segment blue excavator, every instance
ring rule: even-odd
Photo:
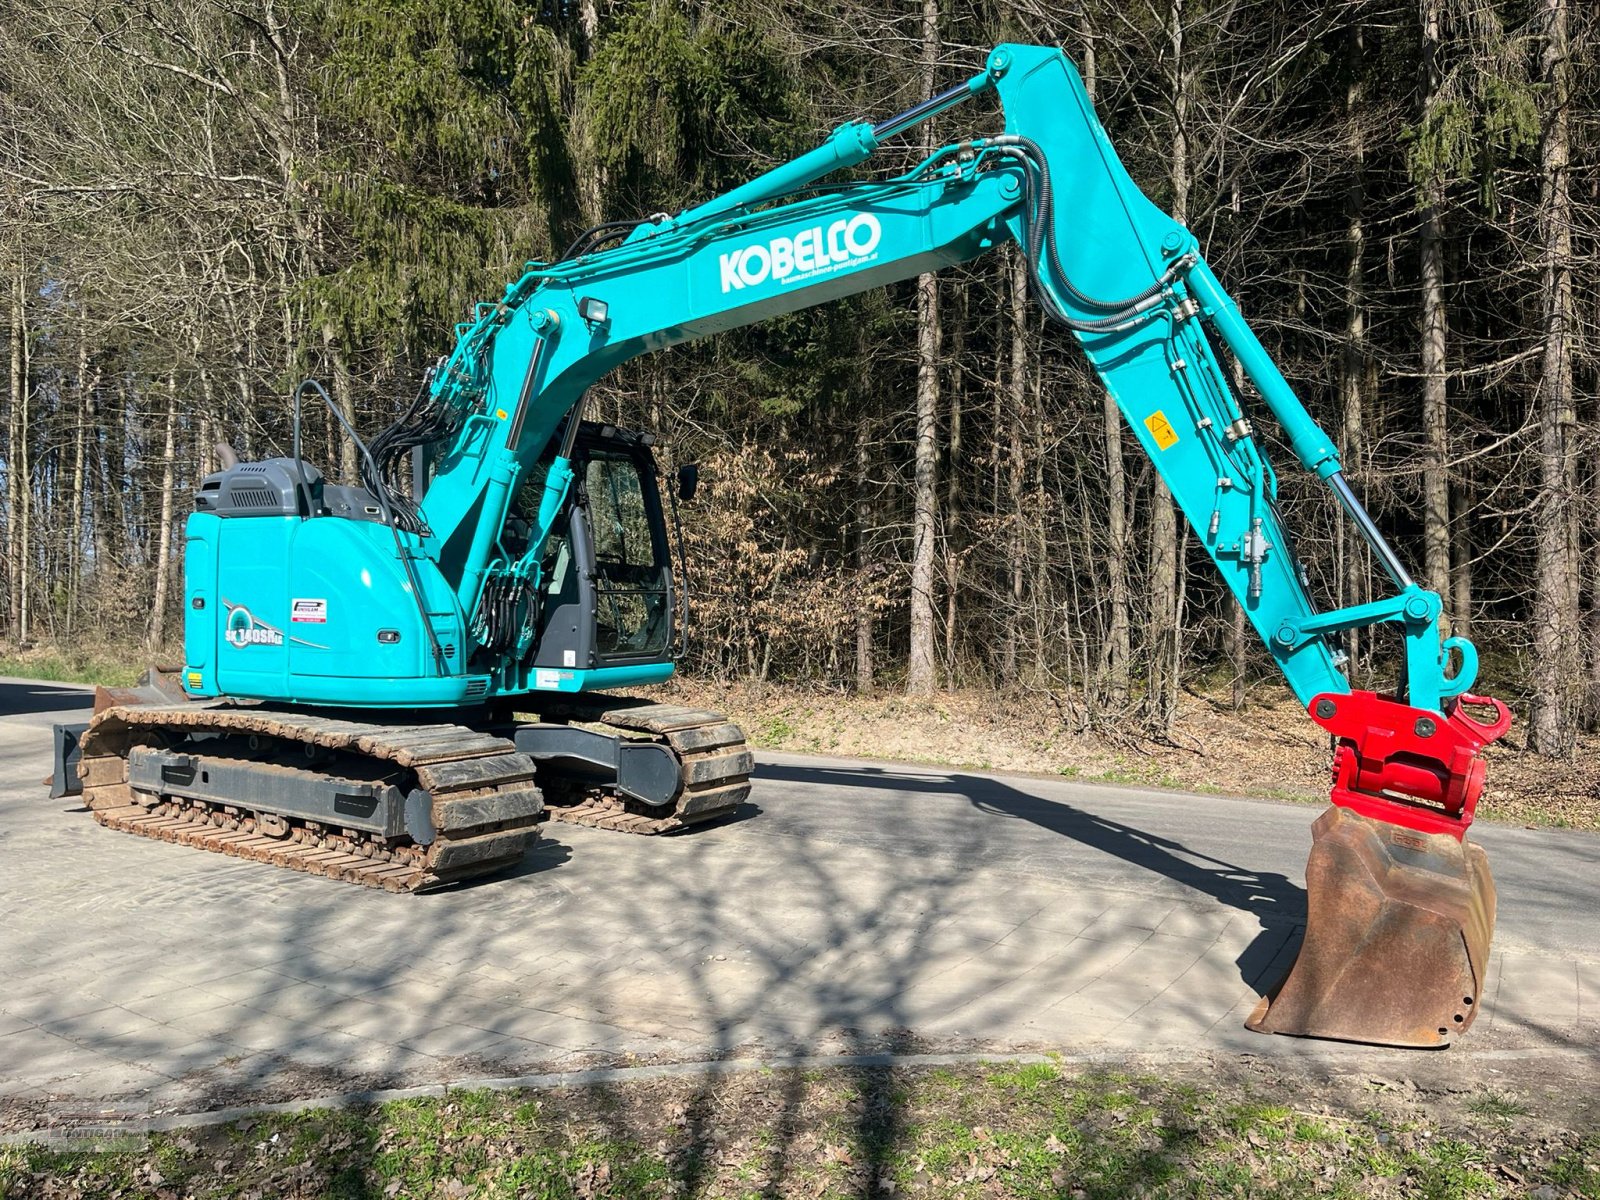
[[[1478,663],[1470,641],[1441,634],[1441,599],[1416,583],[1345,482],[1338,451],[1297,398],[1203,257],[1194,235],[1143,196],[1115,154],[1074,67],[1057,49],[1003,45],[972,78],[885,121],[845,123],[815,149],[693,209],[592,228],[559,261],[531,263],[499,300],[479,305],[408,411],[368,443],[344,425],[359,452],[360,480],[336,485],[303,458],[299,440],[302,388],[295,394],[293,454],[243,463],[222,446],[223,470],[204,478],[187,524],[184,665],[164,695],[108,695],[88,725],[58,731],[58,778],[107,827],[401,892],[428,890],[501,870],[521,859],[546,818],[652,835],[716,821],[746,799],[752,762],[740,729],[718,714],[606,694],[668,680],[683,624],[671,526],[696,480],[682,469],[663,503],[650,435],[584,419],[586,391],[619,363],[664,348],[1017,246],[1039,307],[1078,342],[1301,704],[1334,741],[1332,805],[1314,824],[1305,940],[1295,966],[1247,1022],[1262,1031],[1410,1046],[1445,1046],[1470,1026],[1482,994],[1496,898],[1483,851],[1464,837],[1484,782],[1480,751],[1510,724],[1504,704],[1470,695]],[[1384,598],[1346,608],[1318,608],[1276,502],[1277,480],[1220,350],[1224,348],[1304,470],[1324,483],[1390,580]],[[884,143],[953,106],[993,94],[1003,111],[1004,131],[943,146],[902,175],[821,182],[869,160]],[[1343,671],[1343,632],[1392,625],[1403,647],[1394,695],[1354,690]]]

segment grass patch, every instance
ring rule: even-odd
[[[91,647],[68,649],[53,647],[40,647],[24,651],[12,650],[0,654],[0,675],[50,682],[97,684],[113,687],[131,686],[148,664],[140,656],[126,650]]]
[[[1525,1115],[1529,1112],[1528,1108],[1513,1097],[1491,1090],[1474,1097],[1467,1102],[1468,1111],[1481,1116],[1504,1119]]]
[[[1458,1200],[1527,1194],[1547,1185],[1565,1195],[1600,1196],[1593,1132],[1519,1141],[1499,1122],[1474,1121],[1465,1114],[1486,1115],[1483,1095],[1464,1104],[1454,1125],[1428,1108],[1419,1116],[1317,1113],[1251,1094],[1249,1084],[1071,1070],[1049,1063],[910,1070],[767,1071],[714,1079],[674,1079],[560,1092],[460,1092],[372,1108],[267,1116],[225,1127],[191,1130],[101,1150],[34,1145],[0,1148],[0,1197],[71,1195],[216,1198],[250,1196],[493,1198],[884,1196],[1060,1198],[1392,1195]]]

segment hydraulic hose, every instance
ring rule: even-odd
[[[1089,295],[1074,285],[1061,262],[1054,224],[1054,193],[1048,164],[1041,147],[1031,138],[1012,134],[989,139],[991,146],[1021,161],[1027,182],[1029,214],[1027,218],[1024,249],[1025,265],[1037,299],[1049,318],[1079,333],[1115,332],[1135,324],[1157,307],[1176,273],[1175,267],[1138,294],[1111,301]],[[1079,319],[1062,310],[1040,276],[1039,264],[1046,261],[1059,288],[1080,307],[1108,313],[1105,317]]]

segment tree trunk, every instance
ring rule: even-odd
[[[85,554],[83,542],[86,505],[86,439],[88,426],[93,418],[93,398],[99,379],[90,377],[89,338],[86,313],[80,308],[80,318],[84,323],[80,338],[77,381],[77,414],[75,423],[69,552],[67,567],[67,600],[65,618],[65,630],[69,639],[75,629]]]
[[[961,480],[962,428],[964,377],[960,368],[965,356],[965,331],[969,321],[968,300],[969,290],[964,288],[958,292],[958,310],[955,315],[951,361],[957,365],[950,383],[945,461],[945,492],[943,516],[943,551],[945,600],[943,661],[947,679],[953,681],[956,677],[958,638],[961,622],[962,589],[961,584],[962,544],[960,484]]]
[[[34,641],[34,614],[31,609],[34,592],[34,457],[30,448],[34,424],[30,410],[34,388],[34,375],[27,342],[27,320],[25,311],[17,327],[22,340],[22,386],[18,394],[22,401],[22,415],[18,423],[22,436],[16,446],[16,460],[11,465],[17,474],[19,518],[16,546],[10,547],[18,563],[16,574],[16,593],[18,597],[18,621],[16,625],[16,639],[21,646]]]
[[[1423,464],[1423,510],[1424,569],[1428,586],[1443,595],[1448,595],[1450,556],[1447,378],[1448,330],[1444,296],[1444,272],[1443,185],[1432,179],[1422,185],[1424,201],[1420,239],[1422,418],[1425,446]],[[1441,82],[1438,60],[1441,34],[1440,0],[1422,0],[1421,13],[1425,112],[1436,103]]]
[[[1471,494],[1465,483],[1452,489],[1451,503],[1454,519],[1451,541],[1451,590],[1447,600],[1450,633],[1470,639],[1472,626],[1473,592],[1473,540],[1470,522]]]
[[[578,0],[577,6],[579,35],[580,39],[578,50],[580,63],[587,62],[592,56],[594,46],[598,37],[600,20],[599,9],[597,0]]]
[[[1170,491],[1157,473],[1151,507],[1149,571],[1149,599],[1146,624],[1148,662],[1147,721],[1155,732],[1168,733],[1176,710],[1181,642],[1179,631],[1179,575],[1181,568],[1176,517]],[[1189,193],[1188,127],[1189,85],[1184,58],[1183,0],[1169,0],[1168,33],[1172,56],[1169,80],[1171,90],[1169,171],[1173,198],[1171,215],[1179,222],[1186,222]]]
[[[8,526],[4,554],[6,566],[8,627],[13,638],[20,640],[21,609],[20,604],[20,580],[22,557],[19,551],[20,510],[19,463],[22,456],[23,343],[25,336],[23,313],[23,276],[19,265],[13,276],[8,325],[10,348],[10,386],[7,429],[6,513]]]
[[[939,296],[936,276],[930,273],[917,278],[918,358],[913,513],[913,550],[910,594],[910,640],[907,675],[907,694],[927,695],[935,688],[936,664],[934,617],[934,576],[938,461],[937,440],[939,377]],[[922,79],[925,95],[933,95],[939,49],[938,0],[924,0],[921,19]],[[924,147],[932,149],[930,123],[923,123]]]
[[[322,328],[324,347],[328,355],[332,374],[331,392],[333,400],[352,428],[356,428],[352,381],[348,362],[331,322],[324,321]],[[357,451],[351,439],[330,418],[331,434],[338,448],[339,470],[342,482],[350,486],[360,481]]]
[[[19,438],[13,445],[14,460],[9,466],[17,473],[19,514],[17,540],[13,550],[18,562],[18,643],[24,646],[31,641],[31,594],[34,581],[32,575],[32,533],[31,524],[33,495],[31,449],[31,393],[32,365],[19,277],[17,308],[17,331],[21,368],[19,386],[14,394],[20,401]]]
[[[1030,550],[1034,577],[1031,600],[1034,634],[1033,657],[1037,686],[1046,686],[1049,679],[1050,653],[1056,630],[1054,615],[1055,608],[1051,574],[1052,560],[1049,521],[1052,506],[1047,502],[1046,467],[1049,458],[1043,397],[1043,364],[1035,354],[1027,393],[1030,399],[1029,422],[1031,433],[1032,470],[1030,508],[1032,514]],[[1069,553],[1069,561],[1064,565],[1071,571],[1070,547],[1062,547]],[[1024,318],[1028,310],[1024,303]]]
[[[580,226],[594,225],[604,219],[602,194],[605,189],[605,171],[593,156],[585,154],[575,168],[578,205],[581,217]],[[600,12],[598,0],[578,0],[578,36],[575,71],[580,71],[592,58],[598,42],[600,23]]]
[[[1123,453],[1123,428],[1121,415],[1116,402],[1109,392],[1101,387],[1102,427],[1106,459],[1107,600],[1110,608],[1106,643],[1102,657],[1106,702],[1114,710],[1126,709],[1130,694],[1131,630],[1127,519],[1127,487]]]
[[[857,492],[856,517],[856,554],[857,584],[855,600],[856,688],[859,693],[870,693],[874,686],[874,650],[875,616],[873,604],[873,562],[871,545],[873,516],[873,502],[869,475],[872,461],[869,445],[871,426],[868,418],[862,417],[857,426],[856,486]]]
[[[1008,251],[1009,366],[1006,390],[1009,445],[1007,460],[1007,558],[1009,579],[1006,630],[1002,663],[1002,678],[1007,685],[1016,684],[1018,677],[1019,649],[1025,591],[1025,555],[1023,490],[1024,458],[1022,430],[1028,380],[1026,339],[1027,283],[1026,263],[1021,253]]]
[[[1347,86],[1345,111],[1349,129],[1351,174],[1345,197],[1345,326],[1339,373],[1342,460],[1348,477],[1361,481],[1363,445],[1364,393],[1370,357],[1366,324],[1365,239],[1365,162],[1364,99],[1361,72],[1364,68],[1365,38],[1362,26],[1356,25],[1350,34],[1350,81]],[[1348,520],[1338,519],[1335,528],[1342,606],[1362,604],[1366,598],[1370,560],[1367,548]],[[1361,631],[1357,629],[1345,633],[1350,678],[1357,678],[1360,671]]]
[[[1087,6],[1080,1],[1076,7],[1079,42],[1078,66],[1086,92],[1092,102],[1096,101],[1097,75],[1097,36]]]
[[[154,653],[161,645],[164,638],[171,556],[175,477],[175,431],[178,406],[176,378],[168,375],[168,400],[164,431],[160,516],[154,589],[151,617],[146,639],[147,649]]]
[[[1124,460],[1123,421],[1115,399],[1104,387],[1100,387],[1102,438],[1105,457],[1106,555],[1108,617],[1105,640],[1099,658],[1104,702],[1113,712],[1126,709],[1131,691],[1131,628],[1128,544],[1127,480]],[[1079,6],[1080,68],[1086,91],[1092,103],[1096,98],[1097,75],[1096,36],[1084,5]]]
[[[1588,725],[1591,729],[1600,724],[1600,537],[1592,537],[1588,551],[1588,578],[1590,589],[1590,610],[1588,616]],[[1596,455],[1596,460],[1591,464],[1590,501],[1590,513],[1600,513],[1600,455]]]
[[[1543,0],[1545,43],[1541,60],[1546,105],[1540,158],[1541,180],[1539,223],[1544,262],[1541,294],[1543,349],[1539,382],[1540,482],[1536,515],[1537,551],[1530,745],[1545,755],[1564,754],[1571,750],[1576,732],[1575,691],[1580,667],[1577,651],[1578,550],[1572,535],[1577,433],[1572,370],[1573,279],[1572,208],[1569,181],[1569,85],[1568,0]]]

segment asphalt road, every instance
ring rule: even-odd
[[[84,716],[90,696],[77,688],[0,679],[0,851],[7,861],[0,912],[0,1097],[33,1104],[76,1099],[193,1105],[208,1096],[313,1090],[346,1080],[400,1084],[622,1056],[693,1057],[755,1048],[847,1052],[911,1037],[919,1045],[1076,1050],[1194,1048],[1293,1055],[1326,1048],[1242,1031],[1242,1017],[1292,959],[1304,912],[1303,871],[1315,809],[1279,803],[870,762],[761,753],[752,801],[734,820],[681,837],[651,839],[552,825],[522,868],[496,880],[436,896],[398,897],[103,830],[70,803],[45,799],[49,725]],[[1489,993],[1477,1024],[1456,1054],[1590,1042],[1600,1023],[1600,836],[1479,824],[1473,834],[1489,851],[1501,901]]]
[[[894,764],[766,753],[758,756],[763,817],[750,836],[783,837],[805,832],[889,853],[948,858],[972,866],[1140,895],[1211,900],[1247,911],[1304,920],[1304,869],[1316,808],[1279,802],[1067,782],[1044,777],[959,772]],[[1487,849],[1500,898],[1496,936],[1498,946],[1600,958],[1600,836],[1572,831],[1522,828],[1479,822],[1470,836]]]

